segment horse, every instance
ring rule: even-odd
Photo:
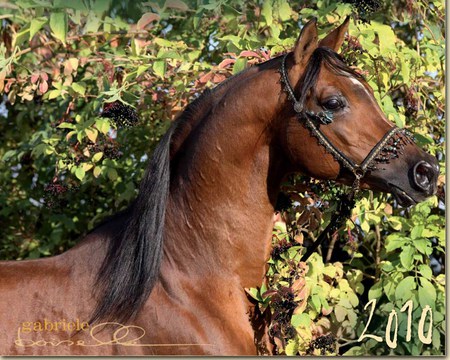
[[[263,281],[270,252],[274,210],[281,183],[291,173],[301,173],[316,178],[393,194],[400,204],[407,206],[421,201],[435,193],[439,170],[436,159],[418,147],[406,133],[389,122],[374,98],[372,89],[360,75],[345,64],[337,52],[342,44],[349,22],[349,18],[319,41],[316,19],[310,20],[302,29],[292,51],[249,68],[204,93],[189,105],[168,130],[153,153],[136,198],[130,207],[97,227],[73,248],[60,255],[38,260],[0,262],[0,355],[242,355],[273,354],[274,348],[268,334],[268,320],[247,296],[244,289],[259,286]]]

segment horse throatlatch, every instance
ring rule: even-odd
[[[316,113],[304,108],[304,102],[297,100],[287,75],[286,64],[288,53],[283,56],[280,69],[281,79],[288,97],[293,103],[293,108],[300,123],[304,125],[325,149],[329,153],[344,167],[350,171],[355,177],[351,191],[347,194],[341,195],[339,204],[337,210],[326,229],[322,232],[318,238],[302,257],[300,261],[306,261],[309,257],[329,235],[339,229],[343,222],[348,219],[355,204],[355,196],[358,192],[360,188],[360,182],[367,172],[377,169],[377,164],[385,164],[401,155],[404,147],[408,144],[414,142],[413,136],[407,129],[403,129],[393,126],[372,149],[361,163],[357,164],[336,147],[320,129],[320,125],[327,125],[333,123],[333,113],[330,111],[323,111]]]

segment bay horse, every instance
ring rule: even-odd
[[[348,27],[349,19],[319,41],[314,18],[303,27],[292,52],[247,69],[204,94],[188,106],[168,131],[154,152],[141,184],[138,196],[129,209],[99,226],[75,247],[58,256],[30,261],[5,261],[0,263],[0,355],[7,355],[184,355],[227,355],[272,354],[273,347],[267,333],[267,323],[247,297],[243,288],[260,286],[265,275],[266,263],[270,254],[274,209],[281,182],[288,173],[299,172],[318,179],[331,179],[351,185],[357,175],[360,187],[392,193],[402,205],[414,204],[435,193],[438,170],[437,160],[419,148],[401,131],[392,131],[394,125],[388,121],[375,100],[371,89],[364,79],[346,65],[337,53]],[[381,153],[391,152],[390,160],[363,172],[353,171],[344,162],[359,164]],[[403,141],[402,154],[393,154],[386,146],[387,138],[395,143]],[[341,155],[342,159],[323,144],[326,139]],[[307,119],[314,129],[304,126]]]

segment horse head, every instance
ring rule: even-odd
[[[362,76],[346,65],[337,53],[343,42],[349,23],[348,17],[345,22],[319,41],[317,32],[316,19],[311,20],[304,26],[292,52],[284,56],[281,71],[282,83],[288,95],[284,100],[281,112],[283,147],[292,165],[296,170],[319,179],[332,179],[345,184],[355,184],[359,187],[392,193],[401,205],[410,205],[421,201],[435,193],[439,167],[436,159],[418,147],[414,142],[410,133],[403,129],[399,129],[387,119],[374,97],[373,90]]]

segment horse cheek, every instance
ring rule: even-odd
[[[318,179],[335,179],[339,173],[339,165],[330,154],[325,151],[324,147],[320,146],[315,138],[309,135],[308,130],[301,126],[295,118],[295,121],[287,127],[285,138],[283,142],[283,146],[291,164],[292,171],[299,172]]]

